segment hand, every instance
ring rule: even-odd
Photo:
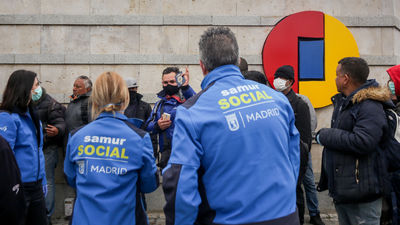
[[[157,122],[157,123],[161,130],[164,130],[171,126],[172,122],[171,120],[163,120],[162,116]]]
[[[48,188],[47,185],[43,185],[42,188],[44,196],[45,197],[46,197],[48,192]]]
[[[45,129],[46,132],[48,137],[53,137],[57,135],[58,135],[59,132],[57,127],[51,125],[47,125],[47,127]]]
[[[183,75],[186,81],[185,82],[182,86],[187,86],[189,83],[189,74],[188,67],[186,67],[185,72]]]

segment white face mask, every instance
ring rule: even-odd
[[[275,88],[275,90],[276,90],[281,92],[287,89],[288,87],[286,85],[287,80],[280,78],[276,78],[275,80],[274,78],[273,84]]]

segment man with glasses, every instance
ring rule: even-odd
[[[161,159],[158,160],[158,166],[162,169],[166,166],[171,152],[171,142],[174,129],[174,121],[177,107],[195,94],[194,90],[189,85],[189,72],[187,68],[184,74],[181,74],[178,67],[167,67],[162,74],[162,82],[163,90],[156,95],[161,99],[156,104],[151,114],[146,123],[147,125],[147,130],[152,134],[158,134],[159,150],[161,154]],[[177,82],[176,77],[180,78],[183,83]],[[178,77],[180,73],[182,77]]]

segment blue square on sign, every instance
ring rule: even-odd
[[[318,39],[300,39],[299,42],[299,80],[324,80],[324,40]]]

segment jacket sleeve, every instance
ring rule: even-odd
[[[187,99],[188,99],[196,94],[194,90],[189,86],[191,85],[186,86],[188,87],[182,89],[182,92],[186,100]]]
[[[157,104],[162,104],[157,102],[154,108],[146,122],[146,130],[152,134],[156,134],[160,132],[162,132],[161,131],[158,125],[157,121],[158,121],[160,117],[158,112],[161,106],[159,107],[156,106],[159,105]],[[153,118],[154,116],[154,120]]]
[[[71,141],[71,135],[69,135],[68,141],[64,163],[64,172],[67,182],[71,187],[76,188],[76,178],[75,163],[70,159],[72,159],[71,146],[70,139]]]
[[[288,105],[289,117],[289,155],[291,163],[292,163],[293,173],[295,176],[296,181],[297,181],[299,173],[300,165],[300,135],[295,125],[295,119],[293,111],[290,105]]]
[[[295,121],[298,132],[299,130],[301,140],[308,145],[308,150],[310,150],[312,142],[311,123],[310,116],[310,112],[308,107],[306,103],[300,98],[298,99],[301,100],[301,104],[298,104],[297,112],[299,116],[300,120]]]
[[[376,148],[380,141],[383,134],[383,129],[387,126],[386,115],[380,102],[368,101],[361,104],[356,116],[355,124],[352,131],[348,131],[336,128],[324,128],[320,130],[318,134],[320,143],[328,149],[345,153],[351,153],[363,155],[376,151]]]
[[[58,128],[58,133],[57,138],[59,138],[61,140],[62,137],[64,137],[66,126],[65,119],[65,107],[60,104],[61,103],[55,102],[54,103],[54,107],[50,106],[51,108],[50,114],[49,116],[50,120],[50,124]]]
[[[143,193],[148,193],[152,192],[158,188],[159,184],[159,178],[158,173],[153,154],[153,150],[151,141],[148,133],[144,136],[143,143],[143,153],[142,158],[143,162],[143,166],[140,171],[140,191]]]
[[[17,127],[11,115],[12,114],[10,114],[6,112],[2,112],[4,113],[0,113],[0,134],[9,144],[11,149],[14,151],[14,149],[17,137]]]
[[[201,156],[203,155],[201,146],[198,140],[190,118],[183,107],[178,107],[177,114],[175,121],[175,129],[173,138],[172,153],[168,165],[163,171],[163,188],[166,200],[166,204],[164,208],[166,219],[166,224],[169,225],[194,224],[197,217],[199,204],[201,203],[201,198],[198,189],[198,171],[200,164]]]

